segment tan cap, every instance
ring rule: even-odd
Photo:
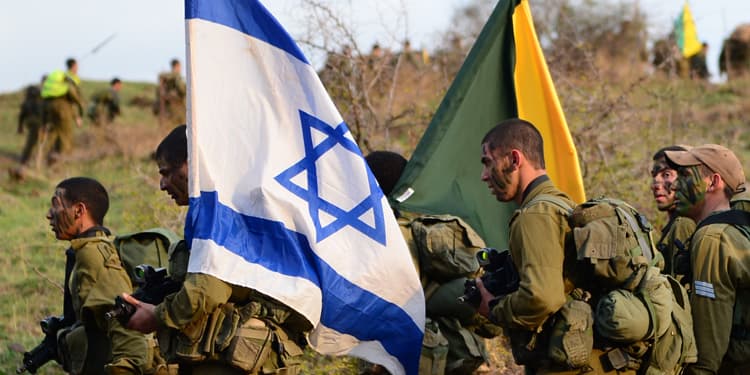
[[[703,164],[715,173],[718,173],[729,187],[735,192],[741,191],[745,182],[745,176],[742,165],[733,152],[725,147],[715,144],[707,144],[691,148],[685,151],[667,151],[665,152],[668,159],[679,166],[691,166]]]

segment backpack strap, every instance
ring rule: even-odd
[[[535,197],[526,204],[525,207],[529,207],[535,205],[539,203],[544,202],[550,203],[562,209],[568,215],[572,213],[573,209],[569,204],[560,197],[548,194],[541,194]]]
[[[750,212],[743,211],[741,210],[731,209],[726,211],[711,215],[699,223],[698,224],[695,231],[697,232],[699,228],[708,225],[720,223],[733,225],[736,226],[743,226],[750,227]]]
[[[638,224],[635,217],[625,210],[618,206],[614,208],[626,221],[636,235],[636,238],[642,251],[642,254],[651,264],[654,258],[654,253],[651,244],[653,243],[649,239],[645,238],[644,234],[648,234],[650,237],[650,232],[645,232],[643,227]],[[629,208],[632,209],[629,205],[625,205]]]

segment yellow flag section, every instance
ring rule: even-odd
[[[527,0],[523,0],[515,9],[513,16],[513,26],[515,41],[515,53],[516,57],[514,75],[518,116],[534,124],[543,136],[547,172],[554,184],[572,198],[577,204],[586,200],[576,149],[571,136],[540,46],[536,34]]]
[[[675,22],[675,34],[679,48],[682,53],[683,57],[687,58],[691,57],[701,51],[702,47],[702,44],[698,37],[696,27],[692,13],[687,2],[686,2],[679,17]]]

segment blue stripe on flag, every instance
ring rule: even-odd
[[[399,359],[409,374],[417,374],[422,338],[422,332],[409,315],[398,306],[352,283],[340,275],[327,263],[313,252],[306,237],[285,227],[283,223],[241,214],[219,202],[217,192],[201,192],[200,198],[191,198],[185,230],[186,243],[191,244],[194,239],[210,240],[247,260],[273,271],[286,275],[305,278],[322,290],[322,310],[321,323],[339,332],[351,335],[362,341],[379,341],[388,353]],[[342,249],[342,251],[356,251],[356,249]]]
[[[287,52],[306,64],[310,64],[293,40],[273,16],[265,8],[258,0],[247,1],[235,0],[212,0],[210,1],[186,1],[185,12],[186,20],[197,18],[224,25],[261,40]]]

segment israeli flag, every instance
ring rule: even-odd
[[[189,272],[210,274],[233,284],[252,288],[279,300],[303,314],[315,327],[308,340],[317,351],[326,354],[358,356],[383,365],[394,374],[417,374],[425,316],[422,289],[405,242],[389,206],[348,129],[312,67],[292,39],[258,0],[186,0],[188,67],[188,119],[190,204],[184,236],[191,246]]]

